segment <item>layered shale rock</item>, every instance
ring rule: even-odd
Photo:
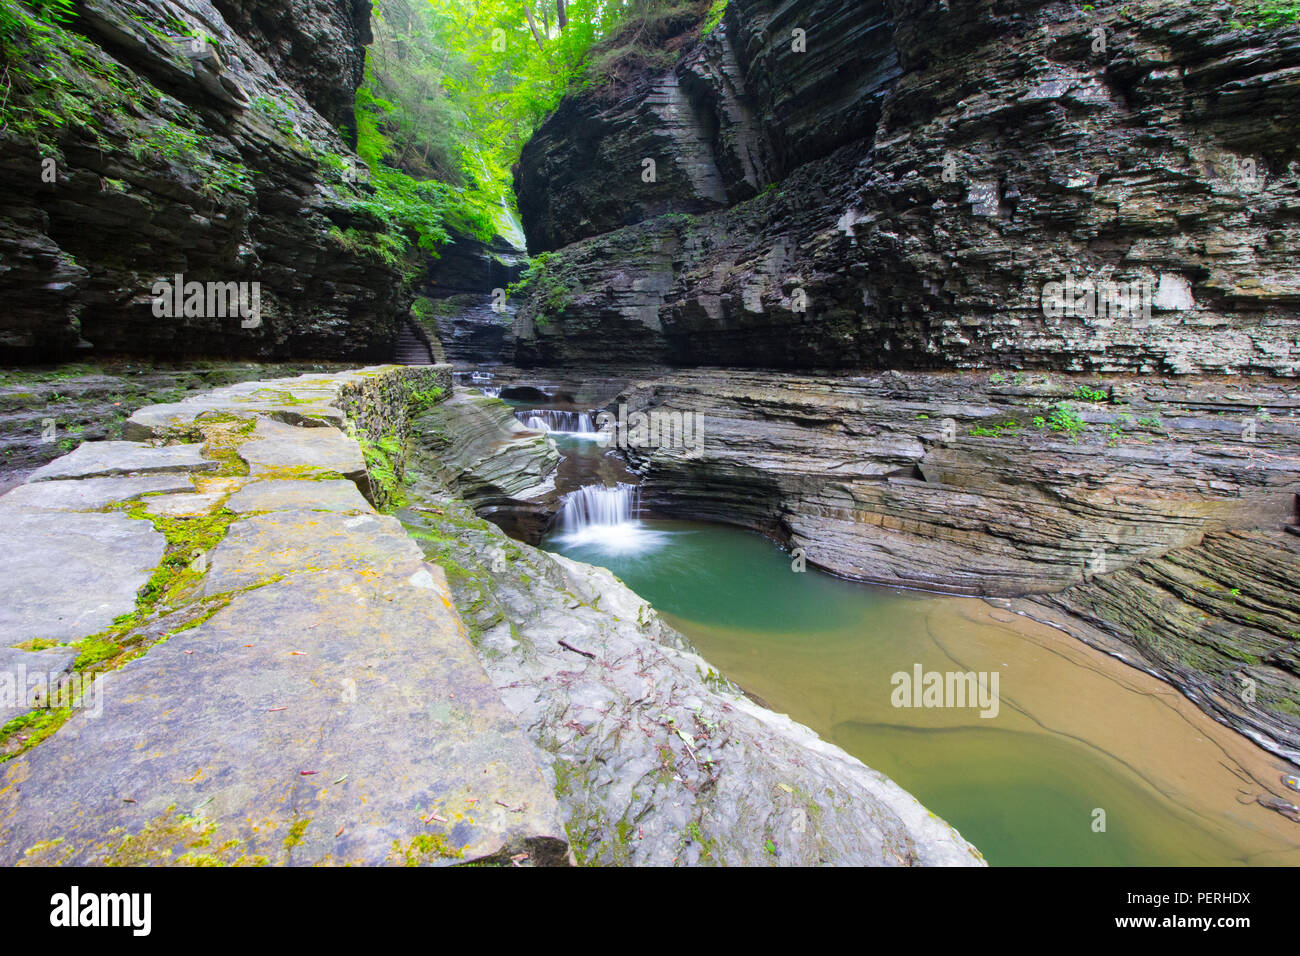
[[[129,0],[91,0],[66,29],[31,27],[5,44],[13,62],[0,147],[0,286],[8,306],[0,322],[0,358],[23,361],[66,356],[75,350],[213,356],[388,358],[403,308],[400,273],[379,251],[380,224],[363,206],[365,186],[355,186],[359,161],[334,123],[347,116],[368,31],[366,11],[351,0],[312,0],[280,6],[232,1],[216,7],[204,0],[146,3]],[[212,306],[161,316],[155,312],[155,283],[182,275],[187,283],[247,283],[245,302],[252,306],[252,283],[259,283],[260,308],[255,319]]]
[[[629,427],[618,432],[624,458],[643,476],[642,501],[661,514],[743,525],[767,533],[807,560],[840,575],[885,584],[991,596],[1043,595],[1011,604],[1172,682],[1211,715],[1292,761],[1300,760],[1300,723],[1297,719],[1296,535],[1296,492],[1300,485],[1300,396],[1293,387],[1227,380],[1086,380],[1024,374],[898,373],[818,378],[745,372],[695,371],[636,382],[610,406]],[[637,415],[657,416],[659,439],[652,440]],[[691,421],[691,442],[678,441],[674,423]]]
[[[516,189],[530,252],[543,252],[666,213],[702,213],[746,199],[799,165],[872,133],[884,91],[898,73],[885,8],[878,2],[853,4],[830,0],[780,4],[765,0],[736,0],[729,5],[726,23],[685,54],[676,69],[631,85],[612,105],[599,88],[567,98],[526,145],[517,168]],[[797,31],[817,36],[823,44],[814,58],[796,49]],[[648,178],[646,160],[654,160],[653,178]]]
[[[879,583],[974,594],[1009,595],[1054,591],[1170,549],[1196,543],[1208,530],[1280,525],[1289,519],[1300,478],[1300,397],[1293,388],[1213,382],[1074,380],[1051,376],[899,373],[817,378],[732,371],[678,372],[635,384],[610,405],[630,426],[612,439],[644,479],[643,502],[671,515],[745,525],[802,550],[809,561],[837,574]],[[693,442],[675,440],[680,433],[661,426],[658,440],[635,430],[637,414],[694,423]]]
[[[271,0],[215,0],[214,4],[230,26],[270,64],[280,78],[304,96],[313,108],[336,128],[347,133],[355,145],[354,95],[364,76],[365,47],[374,39],[370,29],[371,0],[303,0],[289,5]]]
[[[644,361],[792,368],[948,366],[1179,373],[1300,373],[1296,212],[1300,199],[1294,164],[1300,29],[1243,25],[1228,4],[1102,3],[1092,10],[1025,0],[992,6],[903,0],[830,5],[803,0],[793,3],[732,2],[721,29],[683,57],[675,69],[612,107],[580,97],[566,101],[525,150],[516,187],[532,252],[560,248],[516,316],[516,360],[525,365],[589,361],[602,342],[612,363],[628,361],[628,341]],[[1084,307],[1056,314],[1044,308],[1044,288],[1073,276],[1077,281],[1141,282],[1140,309],[1115,316]],[[721,192],[698,174],[701,143],[708,143]],[[640,159],[658,157],[656,183],[640,181]],[[668,112],[658,105],[674,89],[689,100]]]
[[[1169,679],[1211,715],[1294,763],[1300,764],[1300,606],[1297,602],[1297,583],[1300,579],[1300,538],[1276,528],[1210,533],[1196,546],[1172,551],[1032,602],[1017,602],[1016,607],[1111,652],[1117,651],[1134,663]]]
[[[441,342],[448,361],[465,364],[497,363],[503,359],[515,309],[504,298],[505,289],[521,276],[526,258],[524,252],[499,235],[489,242],[456,233],[450,242],[428,261],[426,275],[412,311],[413,316],[433,339]]]
[[[459,389],[454,396],[421,414],[413,423],[413,439],[426,459],[425,469],[443,481],[480,514],[517,537],[534,541],[540,538],[555,511],[557,498],[555,477],[560,458],[554,443],[545,433],[524,428],[504,401]]]

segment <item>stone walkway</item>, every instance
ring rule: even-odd
[[[143,653],[89,683],[66,723],[44,741],[0,766],[0,863],[449,863],[489,858],[534,863],[565,862],[569,849],[558,806],[521,734],[467,641],[441,570],[427,561],[396,520],[376,512],[361,444],[341,429],[354,417],[376,438],[385,423],[405,429],[404,394],[451,386],[448,366],[399,370],[389,367],[230,386],[172,405],[142,408],[126,424],[127,441],[89,443],[47,465],[0,499],[0,575],[7,593],[0,611],[0,720],[29,711],[20,698],[5,708],[4,681],[41,674],[52,690],[94,672],[99,645],[139,646]],[[220,534],[219,544],[189,551],[186,527]],[[176,583],[152,604],[145,600],[162,567]]]

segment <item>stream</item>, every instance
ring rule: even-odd
[[[1254,802],[1262,781],[1276,781],[1284,763],[1205,715],[1172,687],[1052,628],[981,601],[863,585],[806,569],[770,540],[743,529],[643,516],[633,478],[585,432],[586,421],[570,411],[547,416],[562,456],[559,488],[570,493],[543,548],[611,570],[689,638],[711,664],[766,706],[795,718],[901,785],[975,844],[993,865],[1300,865],[1300,834],[1294,824]],[[996,708],[967,700],[967,706],[899,706],[895,674],[914,675],[920,673],[975,672],[996,696]],[[521,420],[540,418],[541,409],[519,406]]]

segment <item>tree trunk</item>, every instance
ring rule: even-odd
[[[556,0],[557,15],[557,19],[559,30],[562,31],[567,27],[568,21],[566,4],[566,0]]]
[[[543,35],[540,31],[535,17],[527,0],[525,0],[524,9],[530,30],[540,50],[544,50],[544,42]]]

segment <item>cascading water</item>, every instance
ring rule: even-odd
[[[589,545],[606,554],[623,554],[653,550],[664,539],[661,533],[647,529],[640,520],[640,488],[635,485],[621,483],[611,487],[597,484],[585,486],[564,496],[558,524],[559,537],[569,546]]]
[[[487,397],[500,398],[501,387],[485,387],[480,387],[480,393]]]
[[[566,530],[576,531],[595,526],[613,526],[638,520],[640,508],[640,490],[637,486],[621,483],[613,487],[598,485],[586,486],[565,496],[560,525]]]
[[[551,433],[568,435],[581,438],[594,439],[598,436],[591,414],[587,412],[562,411],[553,409],[537,409],[533,410],[516,410],[515,417],[529,429]]]

